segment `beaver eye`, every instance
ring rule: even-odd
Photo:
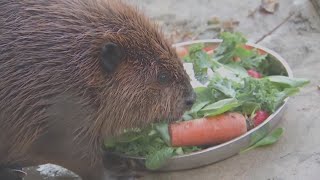
[[[159,83],[163,84],[168,83],[170,79],[168,74],[164,73],[160,73],[158,76],[158,79]]]

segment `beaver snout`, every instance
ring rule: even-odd
[[[186,96],[185,102],[185,106],[187,110],[190,110],[195,102],[196,100],[196,94],[192,89],[191,91],[187,97]]]

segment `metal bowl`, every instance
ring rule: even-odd
[[[245,134],[230,141],[195,152],[187,154],[175,156],[168,160],[166,164],[161,168],[156,171],[168,171],[183,170],[195,168],[211,164],[228,158],[237,154],[246,148],[250,146],[259,140],[270,132],[279,123],[282,118],[288,99],[288,97],[279,109],[271,115],[270,115],[268,119],[258,126],[252,129]],[[285,72],[287,76],[292,77],[292,72],[289,66],[285,60],[279,55],[275,52],[271,50],[256,44],[247,43],[247,45],[261,50],[269,54],[274,65],[272,68],[272,70],[275,74],[280,71]],[[145,163],[145,158],[141,157],[137,157],[129,156],[121,154],[117,154],[118,158],[126,161],[131,163],[128,164],[134,164],[133,169],[146,170]],[[187,47],[193,44],[199,43],[203,43],[207,46],[216,46],[222,41],[218,39],[210,39],[208,40],[199,40],[180,43],[172,45],[175,47]]]

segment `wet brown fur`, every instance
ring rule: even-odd
[[[178,118],[187,109],[182,105],[190,90],[190,84],[181,62],[170,45],[159,31],[157,26],[135,9],[119,1],[105,0],[24,0],[17,1],[7,0],[1,0],[0,5],[0,144],[0,164],[21,164],[26,166],[47,163],[52,163],[61,165],[79,174],[85,179],[94,179],[91,171],[101,168],[102,143],[105,138],[115,134],[126,128],[143,126],[153,121]],[[123,50],[125,56],[123,61],[114,73],[106,73],[100,65],[101,46],[108,41],[118,44]],[[170,82],[161,85],[157,80],[157,75],[164,72],[170,76]],[[97,179],[102,176],[98,174]]]

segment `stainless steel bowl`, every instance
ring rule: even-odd
[[[183,170],[195,168],[211,164],[228,158],[237,154],[249,146],[253,144],[266,135],[279,123],[282,118],[288,99],[288,97],[284,102],[284,104],[265,121],[257,127],[249,131],[245,134],[232,140],[225,143],[221,144],[199,151],[188,154],[176,156],[172,157],[162,168],[156,171],[168,171]],[[271,50],[256,44],[247,43],[247,45],[255,48],[260,49],[268,53],[271,57],[274,62],[274,66],[272,68],[275,73],[280,70],[285,71],[287,76],[292,77],[292,72],[289,66],[285,60],[279,55],[275,52]],[[116,155],[121,159],[131,163],[128,164],[134,164],[134,168],[142,170],[146,169],[144,165],[145,158],[141,157],[137,157],[122,155]],[[187,46],[198,43],[203,43],[209,46],[216,46],[222,41],[218,39],[210,39],[208,40],[199,40],[180,43],[172,45],[175,47]]]

